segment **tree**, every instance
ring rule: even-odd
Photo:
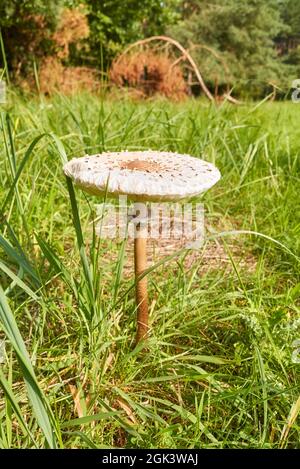
[[[273,39],[284,27],[276,0],[242,0],[238,1],[234,0],[192,0],[188,2],[183,1],[181,5],[182,20],[175,26],[171,28],[171,34],[176,37],[187,47],[193,44],[205,44],[220,52],[230,68],[233,82],[251,86],[253,92],[258,83],[266,83],[280,79],[281,75],[280,65],[274,45]],[[199,67],[206,66],[201,63],[201,57],[199,53],[198,57]]]
[[[290,75],[294,78],[300,76],[300,13],[299,0],[280,0],[279,4],[281,16],[285,26],[283,30],[278,35],[275,40],[278,53],[284,65],[290,69]]]
[[[292,38],[300,40],[300,13],[299,0],[279,0],[279,9],[281,17],[285,25],[284,29],[280,35],[281,37]]]
[[[51,52],[51,34],[54,30],[56,26],[60,11],[63,5],[63,0],[1,0],[0,7],[0,29],[5,46],[5,50],[7,62],[11,68],[20,72],[23,68],[27,69],[28,63],[32,69],[31,61],[35,58]]]
[[[199,65],[205,80],[213,91],[214,87],[224,88],[228,85],[234,85],[236,92],[246,90],[250,95],[257,96],[266,94],[268,82],[287,83],[300,74],[300,13],[299,0],[128,0],[0,0],[0,27],[5,46],[7,63],[14,72],[27,75],[29,69],[32,73],[32,62],[57,53],[57,39],[64,8],[79,8],[88,19],[89,36],[82,41],[79,37],[80,47],[73,43],[68,44],[68,54],[63,60],[64,65],[86,65],[107,69],[114,57],[129,44],[137,40],[157,34],[168,34],[178,40],[187,48],[197,45],[203,46],[190,51]],[[69,25],[67,21],[65,29],[69,36]]]
[[[121,51],[124,46],[141,38],[164,32],[166,26],[175,22],[178,16],[175,8],[180,0],[97,0],[85,0],[89,11],[90,39],[91,50],[95,60],[100,61],[105,65],[110,62],[115,55]]]

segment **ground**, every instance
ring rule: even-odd
[[[1,109],[0,147],[1,255],[0,338],[6,342],[0,372],[0,446],[22,448],[51,446],[85,448],[91,447],[178,448],[263,448],[282,447],[299,448],[300,370],[295,342],[300,336],[299,296],[300,216],[299,189],[299,105],[288,103],[252,103],[238,107],[225,103],[215,106],[203,100],[191,100],[175,104],[159,99],[146,102],[123,101],[86,94],[69,97],[21,97],[16,94],[10,94],[8,104]],[[110,150],[149,148],[187,153],[214,162],[222,173],[222,180],[200,200],[204,203],[207,241],[201,251],[187,251],[171,259],[164,256],[175,253],[178,245],[160,245],[155,257],[149,254],[153,269],[149,276],[149,295],[151,299],[151,334],[147,351],[134,350],[135,308],[133,291],[131,245],[92,237],[96,199],[68,186],[62,171],[62,159]]]

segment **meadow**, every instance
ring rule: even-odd
[[[236,106],[226,103],[217,106],[201,100],[191,99],[181,103],[171,103],[163,99],[139,102],[101,97],[83,93],[72,97],[23,97],[11,92],[8,103],[1,107],[0,134],[0,281],[0,385],[0,448],[113,448],[299,448],[300,358],[295,341],[300,339],[299,295],[300,223],[300,132],[299,123],[300,106],[289,102],[265,102]],[[135,310],[132,258],[124,242],[102,240],[94,233],[95,205],[98,201],[76,189],[63,175],[62,163],[72,157],[112,150],[150,149],[187,153],[213,162],[222,172],[221,181],[203,196],[207,239],[200,252],[163,253],[150,268],[149,293],[151,301],[151,332],[147,351],[134,348]]]

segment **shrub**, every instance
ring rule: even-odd
[[[171,58],[165,55],[152,52],[153,51],[146,51],[129,54],[125,54],[113,63],[110,72],[110,78],[111,82],[120,87],[126,87],[136,89],[146,97],[151,96],[156,94],[160,94],[172,99],[178,100],[184,98],[187,94],[187,86],[181,68],[173,62]]]

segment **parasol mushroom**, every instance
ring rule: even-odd
[[[135,202],[138,210],[138,203],[151,201],[176,202],[195,197],[212,187],[220,178],[220,171],[210,163],[191,156],[168,152],[162,152],[150,151],[120,152],[115,153],[110,152],[78,158],[74,158],[64,165],[64,173],[73,180],[76,185],[85,191],[94,195],[116,197],[124,195]],[[134,241],[134,254],[136,289],[137,317],[137,330],[136,343],[147,338],[148,332],[148,311],[147,276],[140,278],[147,267],[146,249],[147,235],[144,224],[139,222],[136,227],[136,235]]]

